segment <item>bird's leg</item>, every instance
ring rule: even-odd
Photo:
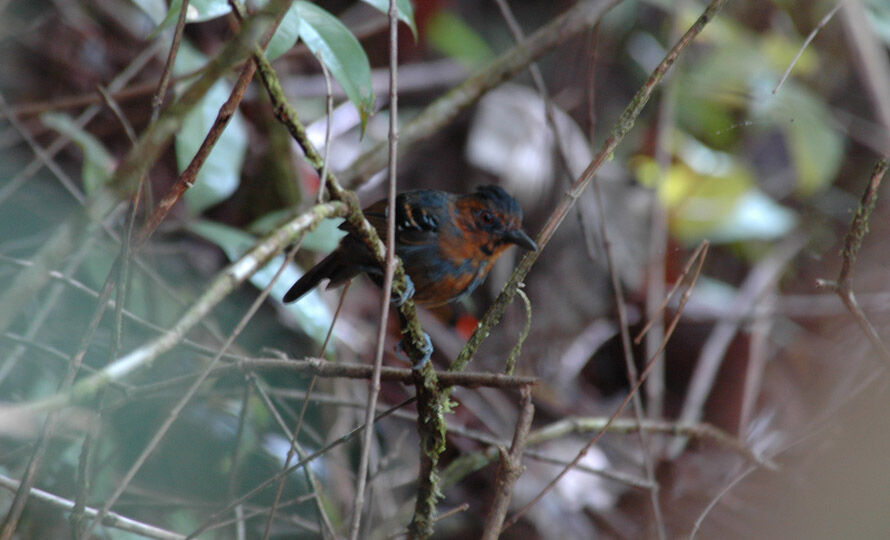
[[[412,369],[419,370],[425,366],[429,362],[434,349],[429,336],[426,332],[422,332],[424,343],[420,350],[423,356],[416,362],[408,356],[405,347],[404,339],[400,340],[396,346],[398,354],[408,360],[412,365]],[[407,328],[407,322],[404,316],[401,312],[399,312],[400,328],[403,329]]]

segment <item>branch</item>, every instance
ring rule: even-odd
[[[502,447],[498,447],[501,463],[496,481],[496,491],[491,510],[486,518],[482,538],[486,540],[497,540],[508,509],[514,485],[523,471],[522,460],[522,454],[528,442],[529,432],[534,414],[534,407],[532,402],[530,388],[522,388],[522,406],[509,453]]]
[[[104,516],[102,523],[106,526],[133,533],[143,537],[161,540],[183,540],[186,536],[134,520],[113,512],[110,512]],[[29,496],[66,511],[71,511],[74,507],[74,502],[45,491],[35,488],[30,488]],[[20,482],[0,474],[0,486],[13,492],[19,488]],[[94,517],[99,513],[95,508],[87,507],[84,513],[90,517]]]
[[[878,333],[857,302],[852,287],[852,272],[863,240],[868,231],[869,219],[877,200],[878,190],[884,175],[890,165],[890,158],[883,158],[876,163],[846,236],[842,253],[842,266],[837,282],[822,280],[816,281],[819,286],[832,289],[836,292],[885,363],[890,365],[890,352]]]

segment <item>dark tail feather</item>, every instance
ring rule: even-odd
[[[336,256],[338,252],[333,252],[320,262],[309,270],[299,279],[294,284],[283,297],[283,302],[288,303],[296,301],[326,278],[332,278],[340,266]]]

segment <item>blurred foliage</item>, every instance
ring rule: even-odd
[[[705,239],[715,244],[691,302],[696,308],[667,347],[666,416],[679,408],[701,346],[760,260],[790,234],[807,234],[811,242],[781,273],[776,302],[817,294],[812,283],[835,272],[840,239],[875,155],[865,142],[873,112],[838,20],[832,20],[798,58],[782,86],[775,90],[809,32],[834,3],[790,1],[730,4],[673,66],[670,78],[600,176],[610,240],[633,313],[643,313],[652,253],[662,254],[669,283],[676,278],[691,247]],[[279,224],[303,212],[316,200],[317,177],[275,119],[264,90],[255,81],[180,204],[132,264],[121,293],[124,308],[118,345],[114,310],[105,312],[94,335],[87,334],[95,303],[119,252],[130,208],[125,204],[73,251],[0,341],[0,394],[3,402],[22,403],[55,393],[70,360],[84,342],[84,370],[95,370],[165,333],[219,273]],[[0,278],[5,284],[30,267],[36,252],[82,201],[107,181],[131,145],[117,120],[95,96],[95,85],[105,85],[151,43],[163,44],[115,98],[139,136],[152,118],[151,102],[182,0],[110,0],[98,3],[12,2],[0,55],[9,66],[0,80],[3,96],[36,143],[46,149],[61,135],[71,140],[47,172],[15,127],[5,122],[0,137]],[[624,1],[590,34],[573,38],[539,60],[569,157],[567,175],[527,73],[490,96],[504,112],[477,134],[468,135],[482,108],[469,111],[400,156],[400,189],[433,188],[462,192],[494,180],[522,200],[527,230],[537,231],[596,145],[666,50],[673,23],[685,29],[700,12],[702,2],[688,2],[673,22],[674,1]],[[309,453],[356,427],[353,406],[363,406],[365,382],[322,382],[313,387],[324,402],[312,402],[300,416],[310,378],[282,371],[233,371],[205,382],[113,510],[187,535],[228,501],[281,471],[289,431],[303,418],[299,442]],[[577,200],[579,218],[566,220],[526,281],[536,314],[518,371],[542,376],[535,397],[540,422],[612,408],[607,394],[628,387],[614,334],[601,338],[599,325],[614,326],[614,306],[596,227],[599,208],[587,192]],[[322,61],[337,83],[331,155],[352,157],[386,139],[387,113],[375,115],[375,82],[388,63],[386,0],[294,2],[267,50],[305,124],[322,133],[326,103],[318,91]],[[102,425],[93,447],[87,504],[100,506],[164,420],[195,374],[206,365],[286,259],[281,254],[211,312],[178,346],[89,405],[101,413]],[[863,369],[846,356],[868,358],[855,341],[806,309],[803,317],[778,311],[766,341],[773,365],[767,366],[754,429],[746,435],[752,445],[784,440]],[[494,3],[399,1],[400,59],[406,71],[401,114],[407,119],[513,44]],[[332,322],[336,296],[315,290],[293,305],[278,301],[291,284],[343,237],[337,220],[326,220],[311,231],[223,362],[288,355],[315,358]],[[613,482],[604,487],[611,508],[592,508],[554,496],[504,538],[593,537],[608,522],[627,537],[646,537],[649,506],[642,491]],[[405,525],[389,523],[411,499],[417,443],[411,417],[377,423],[369,527],[385,536]],[[663,504],[682,534],[738,463],[702,444],[672,463],[664,462]],[[235,72],[218,81],[186,118],[171,147],[152,168],[136,228],[190,162],[232,89]],[[227,0],[191,0],[172,87],[173,100],[231,37]],[[362,279],[351,288],[326,354],[336,361],[359,362],[371,359],[380,294]],[[750,316],[728,350],[704,418],[736,433],[739,387],[753,342]],[[348,520],[358,446],[351,442],[312,463],[325,491],[319,497],[339,528]],[[442,537],[477,537],[496,471],[489,466],[448,491],[445,507],[470,501],[471,509],[443,521]],[[74,499],[83,435],[54,437],[37,477],[37,487]],[[483,312],[514,263],[507,255],[470,302],[435,310],[435,340],[443,357],[460,345],[453,322]],[[304,474],[288,475],[283,494],[289,505],[273,530],[273,538],[317,537],[318,518]],[[487,394],[480,406],[468,391],[453,412],[458,424],[511,432],[513,394]],[[873,290],[885,289],[887,258],[880,242],[890,222],[879,204],[858,278]],[[21,537],[68,538],[72,529],[52,506],[28,506]],[[480,370],[497,370],[524,320],[508,316],[477,360]],[[509,2],[528,35],[573,2]],[[782,487],[741,494],[732,503],[746,519],[773,498],[796,500],[786,490],[805,482],[794,476]],[[606,467],[636,472],[637,443],[618,435],[604,438]],[[20,479],[33,443],[6,437],[0,447],[0,473]],[[890,3],[868,0],[869,31],[890,45]],[[261,534],[274,489],[248,503],[247,538]],[[666,213],[668,242],[650,254],[651,202]],[[467,438],[450,443],[447,459],[476,452],[484,446]],[[412,395],[409,387],[384,384],[381,400],[390,405]],[[376,178],[358,192],[365,204],[383,195]],[[834,371],[824,356],[836,341],[845,369]],[[669,124],[659,126],[661,98],[674,99]],[[391,325],[386,362],[402,366],[392,353],[398,331]],[[84,124],[77,116],[97,102],[101,112]],[[259,391],[266,392],[288,429],[283,430]],[[654,144],[663,137],[669,141],[660,162]],[[121,539],[133,536],[110,528],[100,534]],[[206,536],[234,537],[233,527]],[[574,486],[584,493],[588,474]]]

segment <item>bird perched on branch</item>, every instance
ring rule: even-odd
[[[485,279],[494,261],[512,244],[531,250],[537,250],[537,244],[521,229],[522,211],[516,200],[498,186],[480,186],[471,194],[460,195],[434,190],[414,190],[401,193],[396,197],[396,254],[401,258],[406,273],[413,285],[413,298],[419,304],[434,306],[457,300],[471,293]],[[370,251],[356,234],[354,228],[346,222],[339,227],[348,233],[333,252],[303,275],[284,296],[283,302],[294,302],[324,279],[329,279],[328,287],[338,286],[363,272],[369,275],[378,285],[382,284],[383,271]],[[384,198],[362,211],[380,236],[385,238],[387,225],[387,202]]]

